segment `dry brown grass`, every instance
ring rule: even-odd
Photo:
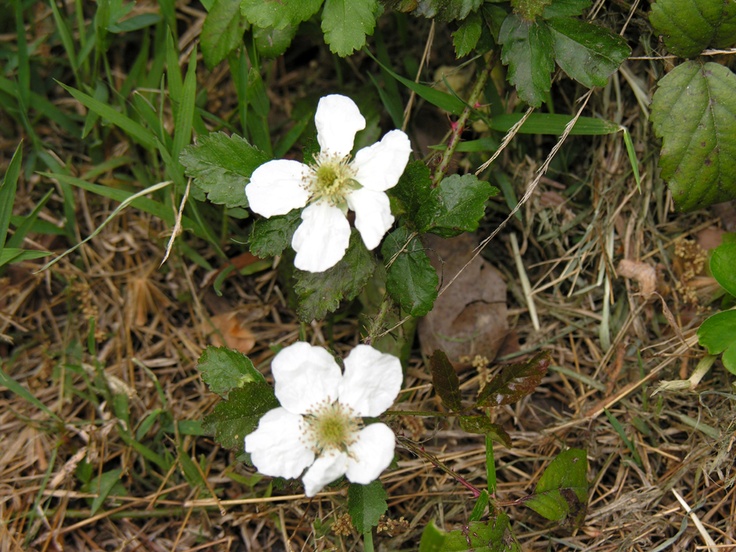
[[[690,271],[698,255],[678,255],[675,248],[720,221],[707,211],[686,216],[674,214],[656,167],[656,143],[631,87],[654,82],[650,66],[640,61],[627,64],[628,81],[617,74],[609,87],[592,95],[588,111],[628,126],[639,149],[643,184],[636,190],[621,136],[570,139],[560,154],[572,160],[547,173],[522,209],[522,221],[514,220],[483,253],[504,272],[509,286],[510,321],[524,351],[551,350],[555,365],[537,391],[518,404],[498,411],[495,420],[510,432],[513,448],[496,447],[499,503],[508,511],[524,550],[692,550],[736,548],[736,411],[731,381],[719,363],[695,391],[652,395],[658,380],[687,378],[702,354],[692,337],[707,309],[707,286],[697,285]],[[155,551],[360,550],[360,540],[345,521],[346,489],[340,486],[307,500],[298,483],[270,484],[206,436],[189,435],[171,421],[199,420],[216,402],[197,374],[196,360],[210,341],[212,316],[234,310],[255,342],[249,358],[267,374],[272,345],[303,339],[344,352],[359,341],[359,321],[349,316],[332,325],[299,325],[273,269],[226,279],[223,298],[214,295],[206,271],[176,254],[159,270],[168,230],[156,219],[129,208],[79,251],[43,273],[32,261],[13,266],[0,281],[0,354],[5,372],[32,394],[37,404],[3,387],[0,411],[0,551],[95,550]],[[416,550],[423,527],[432,520],[449,530],[467,522],[474,500],[453,478],[400,447],[396,466],[381,477],[389,496],[388,530],[375,540],[380,550]],[[561,529],[513,502],[531,490],[550,459],[567,446],[587,449],[591,486],[587,517],[579,530]],[[395,415],[388,423],[460,475],[482,488],[485,480],[484,439],[463,432],[449,420]],[[397,409],[432,410],[441,409],[416,346],[405,380],[406,397]],[[499,162],[513,177],[520,196],[555,142],[540,140],[537,151],[507,151]],[[78,191],[80,234],[89,235],[116,206]],[[94,475],[120,469],[119,484],[93,515],[91,508],[97,493],[81,485],[82,464]],[[637,282],[616,275],[620,259],[646,263],[657,274],[656,294],[641,295]],[[521,289],[508,233],[517,235],[531,292]],[[281,94],[294,80],[294,71],[277,67],[274,105],[290,105]],[[459,373],[464,393],[478,391],[487,371],[469,368]],[[25,211],[39,192],[27,182],[20,187],[18,209]],[[165,458],[168,469],[144,456],[140,444]],[[606,415],[620,422],[634,450],[629,449]],[[490,211],[485,233],[493,232],[500,219]],[[540,324],[536,329],[529,315],[531,300]],[[567,199],[562,193],[576,185],[580,190]],[[61,252],[66,244],[55,242],[45,245]],[[200,253],[214,260],[204,245]]]

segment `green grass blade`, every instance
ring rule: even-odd
[[[5,387],[13,393],[32,404],[51,418],[60,423],[64,422],[58,415],[53,412],[27,389],[6,373],[3,366],[0,366],[0,385]]]
[[[17,226],[13,235],[6,243],[7,247],[12,248],[17,248],[21,246],[25,237],[34,226],[37,220],[39,214],[45,205],[52,196],[55,191],[54,189],[50,189],[43,197],[35,207],[31,213],[25,216],[21,217],[21,223]],[[0,205],[2,201],[2,195],[0,192]]]
[[[640,193],[641,191],[641,179],[638,167],[638,161],[632,138],[627,128],[625,127],[621,127],[628,156],[637,187]]]
[[[571,115],[542,113],[532,113],[517,132],[521,134],[536,134],[561,135],[564,131],[567,124],[575,117]],[[617,124],[601,119],[590,117],[580,117],[569,135],[606,135],[618,132],[621,128]],[[489,122],[489,126],[494,130],[505,133],[523,118],[523,114],[519,113],[505,114],[496,116]]]
[[[15,0],[15,12],[17,41],[18,73],[18,85],[19,99],[23,107],[28,107],[30,103],[30,62],[23,15],[23,2],[20,0]]]
[[[76,81],[79,82],[78,63],[77,53],[75,49],[75,45],[71,31],[60,11],[55,0],[49,0],[49,4],[51,8],[56,28],[75,77]]]
[[[196,89],[196,71],[197,51],[195,47],[191,54],[188,68],[182,88],[179,107],[175,120],[175,127],[171,155],[173,162],[178,163],[179,155],[184,147],[189,144],[191,140],[195,111]]]
[[[20,174],[22,159],[22,142],[17,147],[10,162],[5,176],[0,183],[0,248],[4,247],[8,233],[12,211],[15,200],[18,179]]]

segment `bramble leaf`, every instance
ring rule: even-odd
[[[704,63],[689,61],[678,66],[659,81],[659,86],[652,99],[651,117],[655,133],[663,139],[660,161],[661,175],[668,184],[677,208],[682,211],[689,211],[736,198],[736,93],[736,76],[727,67],[712,62]]]
[[[422,244],[417,237],[409,239],[410,233],[403,225],[387,236],[381,250],[383,256],[386,261],[394,260],[387,269],[387,278],[386,287],[387,291],[394,301],[405,311],[412,316],[424,316],[431,310],[438,293],[437,289],[439,282],[437,274],[425,252]]]
[[[297,314],[302,321],[309,322],[315,319],[323,319],[328,312],[334,312],[343,300],[352,300],[359,294],[375,270],[375,263],[373,255],[366,249],[358,232],[353,230],[345,256],[333,267],[321,273],[312,273],[295,270],[294,275],[296,282],[293,288],[297,295]]]
[[[227,400],[223,400],[216,405],[212,413],[206,416],[203,421],[203,429],[215,439],[222,447],[232,450],[244,452],[244,437],[255,430],[261,417],[270,410],[279,406],[278,402],[270,385],[264,381],[249,382],[243,387],[234,389],[230,392]]]
[[[367,485],[363,485],[351,483],[348,490],[348,509],[352,521],[357,531],[362,535],[378,524],[379,518],[386,513],[388,506],[386,500],[388,495],[379,480],[376,480]]]
[[[197,367],[210,390],[226,399],[230,391],[251,382],[261,382],[265,381],[264,377],[253,365],[249,358],[240,352],[224,347],[214,347],[210,346],[203,352],[198,361]]]
[[[471,53],[476,46],[482,34],[482,20],[478,12],[473,12],[467,17],[452,35],[453,39],[453,43],[457,58],[463,57]]]
[[[459,383],[459,379],[452,364],[445,353],[438,349],[432,355],[429,359],[429,365],[434,389],[444,405],[452,411],[457,412],[462,409],[462,400]]]
[[[551,521],[558,521],[567,520],[574,527],[578,527],[584,520],[588,497],[587,466],[587,456],[585,451],[580,449],[570,449],[560,453],[549,465],[545,470],[540,479],[533,494],[523,499],[523,504]]]
[[[422,207],[429,202],[432,192],[432,183],[429,169],[426,164],[420,161],[415,161],[408,164],[404,172],[400,178],[396,186],[389,191],[391,197],[397,199],[400,203],[399,207],[395,210],[392,205],[392,211],[401,214],[405,214],[413,226],[418,228],[417,215]]]
[[[588,87],[605,86],[609,77],[630,54],[630,49],[623,38],[602,27],[575,18],[564,17],[547,20],[553,39],[556,62],[568,76]]]
[[[681,57],[690,58],[694,57],[710,46],[718,48],[727,48],[736,43],[736,3],[719,0],[658,0],[651,6],[650,21],[656,33],[662,36],[669,51]]]
[[[417,223],[421,232],[431,232],[446,238],[456,236],[464,232],[471,232],[476,230],[485,213],[485,202],[492,196],[496,194],[498,190],[485,181],[480,181],[473,173],[463,175],[452,175],[442,180],[437,188],[431,191],[430,200],[424,203],[417,214]]]
[[[485,435],[494,441],[502,444],[508,448],[512,446],[511,438],[507,432],[499,425],[491,422],[487,415],[474,415],[472,416],[460,416],[459,419],[460,426],[465,432]]]
[[[243,42],[244,25],[240,15],[240,0],[215,0],[203,24],[200,39],[201,49],[206,66],[211,70],[221,62]]]
[[[194,179],[194,184],[206,193],[211,203],[222,204],[228,207],[247,207],[248,203],[245,194],[245,186],[254,170],[259,166],[269,160],[268,156],[250,144],[242,137],[235,135],[229,136],[221,132],[217,132],[199,138],[198,143],[184,148],[179,158],[185,169],[186,174]]]
[[[244,17],[252,24],[258,27],[281,29],[296,25],[308,19],[317,12],[324,0],[241,0],[241,11]]]
[[[322,16],[322,25],[325,41],[330,47],[331,51],[342,57],[350,55],[357,49],[362,48],[365,44],[367,35],[372,35],[374,30],[379,9],[377,0],[325,0]]]
[[[545,7],[543,11],[543,18],[548,19],[560,17],[571,17],[583,15],[582,14],[584,10],[591,6],[592,2],[589,0],[554,0],[553,2]]]
[[[500,511],[485,521],[472,521],[461,529],[448,532],[438,528],[432,521],[424,529],[419,546],[419,552],[468,552],[472,551],[483,552],[520,552],[521,548],[512,531],[508,515]]]
[[[262,258],[272,257],[280,254],[290,245],[292,237],[301,220],[300,216],[302,212],[298,209],[294,209],[285,215],[277,216],[266,219],[259,219],[254,222],[249,242],[251,253],[257,257]]]
[[[456,19],[465,19],[472,11],[476,10],[483,4],[484,0],[419,0],[412,3],[417,6],[414,15],[421,16],[429,19],[436,18],[442,21],[452,21]]]
[[[517,402],[527,395],[531,394],[545,376],[551,361],[551,354],[547,351],[542,351],[526,362],[505,366],[499,374],[492,378],[479,394],[476,403],[477,407],[493,407]]]
[[[730,311],[721,312],[711,316],[701,325],[697,332],[699,344],[707,348],[710,355],[715,355],[723,353],[722,360],[725,367],[736,376],[736,310],[728,310]]]
[[[713,250],[709,264],[712,275],[725,290],[736,298],[736,242],[732,241],[724,242]]]
[[[508,79],[516,88],[520,98],[525,101],[531,106],[539,107],[545,99],[551,87],[551,74],[554,68],[554,52],[552,35],[545,21],[528,22],[515,14],[511,14],[504,20],[499,33],[499,42],[503,45],[501,56],[503,64],[508,65]]]

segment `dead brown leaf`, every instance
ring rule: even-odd
[[[643,262],[626,259],[622,259],[619,264],[617,270],[619,276],[635,280],[639,285],[640,292],[645,298],[650,296],[657,290],[657,273],[655,267]]]
[[[210,320],[215,329],[209,335],[210,342],[215,346],[226,346],[230,348],[246,354],[252,350],[256,341],[255,336],[240,318],[237,311],[232,311],[212,316]]]

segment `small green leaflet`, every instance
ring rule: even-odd
[[[383,256],[386,261],[391,263],[387,270],[387,276],[386,289],[393,300],[406,312],[412,316],[424,316],[431,310],[437,297],[439,281],[437,274],[425,252],[422,244],[417,237],[411,237],[406,227],[401,226],[386,237],[381,250]]]
[[[400,204],[396,210],[392,204],[392,211],[407,217],[414,228],[418,228],[417,216],[422,206],[429,202],[432,192],[432,184],[430,171],[426,164],[420,161],[415,161],[408,164],[397,185],[388,192],[393,200],[397,200]]]
[[[297,313],[300,319],[305,322],[310,322],[315,319],[323,319],[328,312],[334,312],[343,300],[352,300],[358,295],[375,270],[375,262],[372,254],[366,249],[358,232],[353,230],[351,234],[349,246],[344,257],[333,267],[324,272],[318,273],[313,273],[294,270],[295,282],[294,289],[297,295]]]
[[[452,35],[457,59],[463,57],[471,53],[476,46],[481,36],[482,30],[482,20],[478,12],[473,12],[465,19],[456,31]]]
[[[491,422],[487,415],[473,415],[471,416],[460,416],[459,419],[460,426],[465,432],[484,435],[494,441],[504,445],[508,448],[511,448],[512,442],[508,433],[499,425]]]
[[[260,258],[266,258],[275,256],[280,254],[290,245],[293,234],[301,221],[300,214],[300,210],[294,209],[285,215],[268,218],[259,219],[254,222],[249,240],[250,250],[253,255]]]
[[[659,81],[659,86],[652,99],[651,117],[655,133],[663,139],[660,161],[661,176],[668,184],[677,208],[682,211],[689,211],[736,198],[736,88],[736,76],[727,67],[711,62],[688,61],[678,66]]]
[[[289,26],[293,26],[308,19],[317,12],[322,4],[323,0],[241,0],[241,9],[243,16],[252,24],[258,27],[267,28],[283,29]]]
[[[208,198],[211,202],[229,207],[247,207],[248,203],[245,194],[245,186],[253,171],[259,166],[269,160],[265,154],[251,145],[243,138],[236,135],[228,136],[220,131],[199,138],[198,143],[184,148],[179,158],[186,170],[186,174],[194,179],[195,185],[207,193]]]
[[[724,236],[724,242],[716,248],[712,252],[709,264],[711,272],[714,277],[723,288],[731,295],[736,297],[736,241],[733,240],[727,241]],[[732,238],[736,236],[735,234],[729,234]]]
[[[462,400],[458,377],[452,364],[445,353],[441,350],[436,350],[429,359],[429,366],[432,377],[433,387],[445,407],[454,412],[459,412],[462,408]]]
[[[229,394],[227,400],[223,400],[217,404],[213,412],[205,417],[202,425],[204,430],[216,440],[223,447],[235,451],[244,452],[244,437],[255,430],[261,417],[270,410],[279,406],[271,386],[264,381],[248,382],[244,386],[232,390]]]
[[[408,5],[406,11],[416,10],[412,13],[417,16],[421,16],[430,19],[436,18],[442,21],[452,21],[457,19],[461,20],[466,18],[472,11],[476,10],[483,4],[484,0],[415,0],[407,3]],[[397,2],[389,2],[389,4],[397,4]]]
[[[546,374],[551,361],[551,354],[547,351],[543,351],[532,357],[529,361],[505,366],[500,373],[493,377],[481,391],[476,402],[476,407],[494,407],[517,402],[527,395],[531,394]]]
[[[210,390],[226,399],[230,391],[251,382],[261,382],[265,381],[262,375],[257,371],[248,357],[237,351],[224,347],[215,347],[209,346],[200,356],[197,367]]]
[[[702,51],[710,46],[717,48],[727,48],[736,43],[736,3],[719,0],[658,0],[651,6],[650,21],[657,34],[662,36],[669,51],[681,57],[690,58],[697,56]]]
[[[379,518],[387,511],[388,507],[386,500],[388,495],[379,480],[376,480],[367,485],[363,485],[351,483],[348,492],[348,509],[354,526],[360,534],[364,534],[369,531],[378,524]]]
[[[495,516],[491,516],[487,521],[472,521],[461,529],[447,532],[440,529],[431,521],[424,529],[419,546],[419,552],[520,552],[521,548],[512,531],[508,515],[499,511]]]
[[[367,35],[372,35],[376,24],[379,8],[377,0],[325,0],[322,16],[322,25],[325,41],[330,47],[331,51],[342,57],[346,57],[365,45]]]
[[[215,0],[203,24],[200,39],[200,43],[205,64],[211,70],[226,58],[230,53],[243,44],[244,25],[240,13],[240,0]]]
[[[522,500],[523,504],[551,521],[564,521],[573,527],[579,527],[584,519],[588,501],[587,462],[586,451],[579,449],[570,449],[560,453],[545,470],[540,479],[533,494],[526,497]]]

